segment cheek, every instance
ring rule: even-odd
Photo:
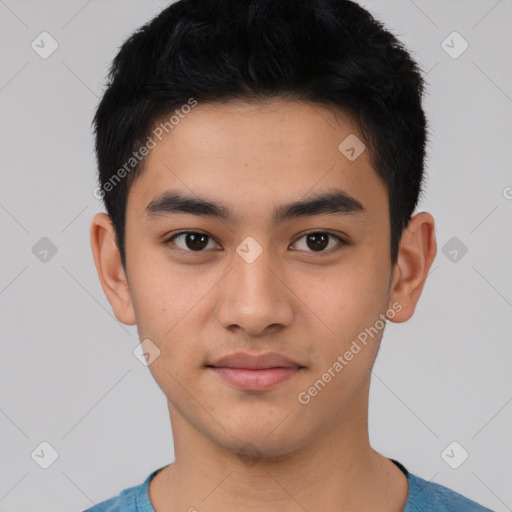
[[[313,349],[318,357],[299,391],[297,398],[301,404],[306,404],[304,410],[314,418],[329,418],[332,422],[341,414],[344,406],[367,385],[378,350],[385,324],[380,315],[386,311],[385,284],[381,283],[376,272],[368,272],[368,266],[364,272],[350,271],[340,272],[337,278],[323,284],[319,289],[309,290],[305,303],[321,320],[321,333],[317,331]],[[309,317],[313,318],[310,312]]]
[[[345,338],[357,334],[358,330],[374,323],[387,304],[386,288],[387,280],[382,279],[382,271],[374,266],[362,262],[354,265],[334,268],[327,274],[320,279],[316,278],[314,281],[301,279],[293,288],[296,293],[310,310],[310,317],[312,313],[321,319],[327,333]]]
[[[175,273],[158,272],[154,266],[146,269],[137,282],[134,292],[137,305],[136,311],[139,336],[140,340],[149,339],[158,347],[159,355],[149,366],[154,379],[167,397],[180,397],[185,389],[193,388],[194,381],[204,362],[204,353],[201,347],[205,337],[204,324],[200,319],[205,315],[204,309],[207,302],[204,297],[213,284],[207,279],[188,279]]]
[[[316,280],[313,287],[310,280],[302,280],[296,295],[304,294],[304,304],[302,314],[309,318],[316,324],[314,348],[317,358],[316,364],[312,368],[312,376],[319,380],[330,368],[331,374],[325,375],[325,379],[329,381],[329,391],[323,393],[320,402],[332,400],[334,396],[350,395],[355,389],[369,374],[374,362],[385,325],[380,315],[385,313],[387,305],[387,289],[386,270],[373,263],[371,258],[359,256],[352,261],[332,271],[324,278]],[[313,332],[310,324],[308,332]],[[338,359],[340,355],[343,359],[340,363]],[[332,378],[333,372],[337,377]]]
[[[143,334],[148,337],[152,336],[159,338],[166,335],[167,331],[174,326],[179,326],[180,321],[186,316],[188,311],[200,300],[202,286],[200,281],[191,285],[191,281],[187,275],[183,275],[172,266],[163,264],[148,257],[141,260],[130,277],[131,291],[136,311],[138,327],[144,330]]]
[[[134,304],[139,336],[140,340],[149,339],[160,349],[160,356],[149,368],[165,379],[165,368],[178,376],[184,367],[192,371],[203,364],[204,353],[201,349],[201,344],[205,342],[205,322],[211,313],[211,305],[208,298],[218,279],[218,275],[210,275],[204,272],[198,275],[198,270],[190,267],[183,270],[171,265],[162,265],[154,261],[151,265],[141,264],[131,280],[132,297]]]

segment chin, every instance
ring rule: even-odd
[[[234,454],[243,462],[248,465],[253,465],[258,462],[262,462],[266,459],[270,459],[281,458],[295,451],[296,447],[293,442],[284,444],[279,441],[270,441],[262,437],[261,439],[248,437],[244,439],[240,438],[238,443],[231,442],[223,447]]]
[[[232,424],[225,423],[226,429],[231,435],[222,434],[222,439],[211,439],[217,444],[240,457],[243,460],[248,458],[247,463],[251,464],[260,459],[265,458],[283,457],[295,451],[308,444],[308,439],[303,437],[306,432],[297,430],[298,422],[293,420],[291,415],[284,421],[286,414],[281,414],[280,421],[269,422],[268,417],[258,422],[258,417],[253,415],[240,421],[236,427]]]

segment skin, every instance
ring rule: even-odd
[[[433,217],[425,212],[414,215],[402,237],[397,264],[392,267],[389,257],[390,231],[387,189],[372,167],[367,149],[354,162],[346,158],[337,147],[350,134],[360,135],[356,125],[341,112],[314,104],[276,100],[257,104],[240,103],[198,105],[149,153],[145,169],[129,191],[126,221],[126,272],[122,266],[109,216],[100,212],[91,224],[91,244],[100,282],[118,320],[126,324],[137,324],[140,339],[150,339],[162,352],[148,367],[167,399],[174,440],[175,461],[154,476],[148,490],[155,511],[188,511],[213,512],[229,510],[294,512],[306,510],[401,511],[407,501],[408,483],[404,473],[370,446],[368,432],[368,398],[371,372],[384,330],[370,338],[366,346],[307,404],[299,403],[298,394],[309,389],[350,347],[359,334],[392,310],[391,322],[406,322],[413,314],[437,250]],[[277,351],[306,367],[296,375],[264,392],[243,391],[227,383],[204,366],[219,357],[238,351],[257,353]],[[273,225],[271,215],[273,208],[334,187],[340,188],[357,198],[367,210],[363,215],[315,215]],[[186,214],[162,215],[151,219],[144,214],[146,206],[162,192],[171,189],[221,202],[235,212],[235,222]],[[203,252],[194,252],[184,238],[164,243],[174,233],[195,229],[211,236]],[[304,231],[330,231],[351,243],[342,247],[334,237],[320,253],[308,241]],[[250,235],[262,247],[262,254],[249,265],[235,250]]]

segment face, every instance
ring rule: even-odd
[[[350,118],[317,105],[275,101],[256,105],[239,103],[198,105],[149,153],[145,169],[129,191],[126,222],[126,268],[132,305],[141,340],[149,339],[161,353],[148,367],[168,399],[170,411],[215,444],[236,452],[248,445],[257,452],[272,455],[287,453],[314,440],[323,430],[352,421],[347,411],[356,411],[377,353],[386,314],[390,311],[389,211],[386,187],[371,166],[368,151],[357,154],[341,144],[348,136],[362,138]],[[275,354],[267,360],[237,359],[222,363],[220,358],[240,353],[250,356]],[[190,202],[171,200],[165,194],[190,198]],[[193,209],[194,201],[206,201],[213,204]]]

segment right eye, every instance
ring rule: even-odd
[[[183,231],[175,234],[165,240],[163,244],[167,244],[171,242],[175,245],[180,249],[186,252],[204,252],[204,248],[208,246],[208,240],[214,242],[213,238],[206,234],[201,232],[191,231]],[[175,242],[181,239],[182,246]]]

